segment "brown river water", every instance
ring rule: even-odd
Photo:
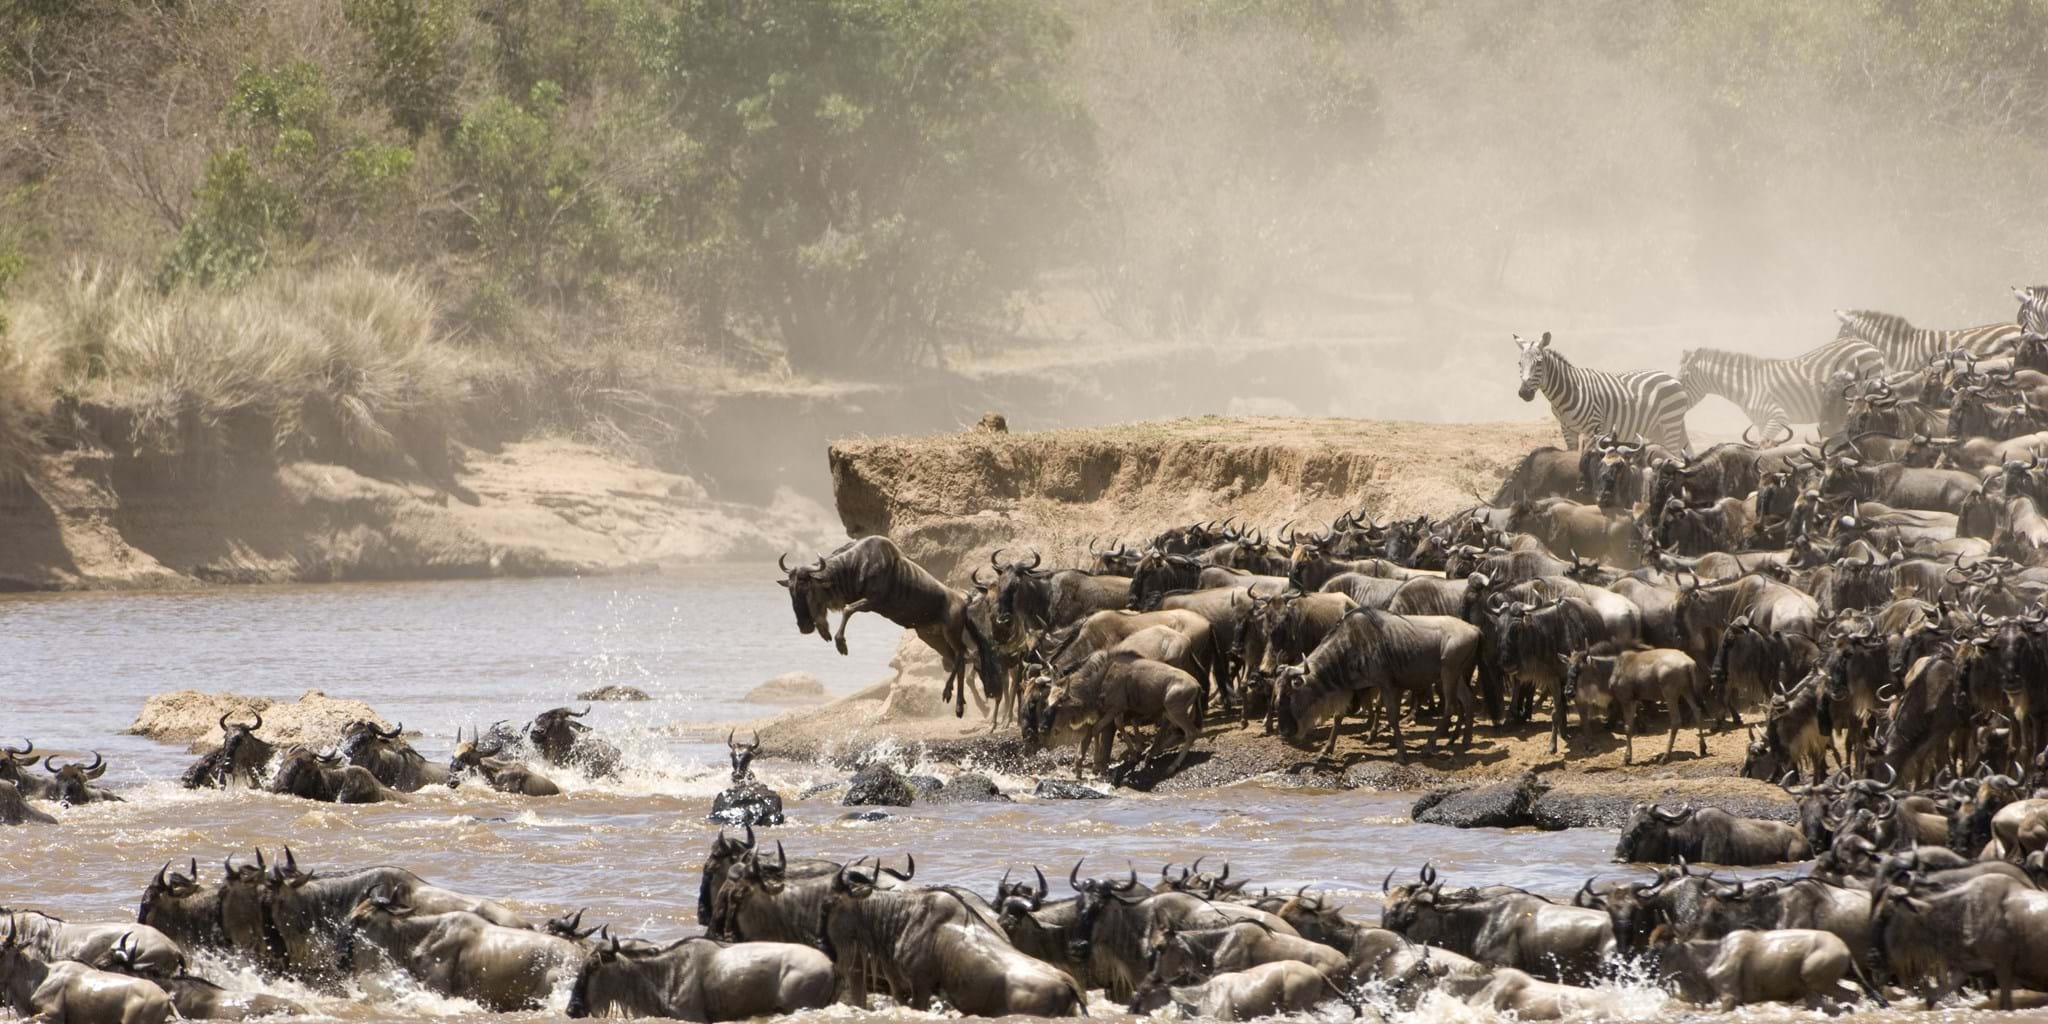
[[[841,695],[884,678],[896,637],[882,620],[864,615],[848,658],[795,630],[773,566],[719,566],[634,578],[221,589],[166,595],[73,595],[0,598],[0,739],[31,736],[40,749],[104,752],[112,766],[103,780],[128,802],[55,809],[59,825],[0,829],[0,905],[41,909],[79,921],[131,920],[145,882],[164,861],[196,858],[211,879],[224,856],[291,845],[302,866],[335,871],[388,863],[454,889],[497,897],[531,917],[587,906],[586,924],[606,920],[617,933],[667,939],[693,933],[700,861],[717,829],[703,817],[727,775],[724,747],[681,735],[678,726],[755,717],[768,710],[738,700],[753,685],[785,671],[810,671]],[[756,771],[789,798],[789,826],[764,832],[795,856],[882,856],[895,866],[914,852],[919,881],[958,883],[989,893],[1005,870],[1042,865],[1062,896],[1067,869],[1084,856],[1093,875],[1209,857],[1276,889],[1308,885],[1337,892],[1354,917],[1376,921],[1379,880],[1391,869],[1408,878],[1430,859],[1453,885],[1507,883],[1562,896],[1588,878],[1647,874],[1610,862],[1614,832],[1457,831],[1408,821],[1412,795],[1304,790],[1260,783],[1108,800],[910,807],[877,822],[848,821],[832,799],[794,800],[808,786],[846,776],[833,766],[764,761]],[[549,769],[566,793],[554,799],[520,799],[472,787],[424,792],[401,804],[335,807],[261,793],[180,790],[176,777],[196,756],[177,746],[121,734],[150,694],[188,688],[294,699],[307,688],[363,701],[422,735],[412,741],[430,760],[446,758],[456,727],[522,720],[587,688],[614,683],[639,687],[652,701],[599,705],[587,721],[623,749],[634,766],[621,781],[596,782]],[[259,979],[224,962],[201,960],[201,971],[232,988],[265,988],[306,1002],[323,1016],[350,1021],[493,1017],[469,1002],[432,995],[396,976],[364,979],[343,999]],[[1705,1017],[1643,985],[1618,981],[1633,1019]],[[1481,1019],[1474,1011],[1435,999],[1407,1018],[1456,1021]],[[925,1011],[836,1009],[808,1015],[841,1019],[928,1017]],[[1740,1010],[1743,1020],[1812,1017],[1782,1007]],[[994,774],[1003,790],[1028,792],[1034,780]],[[917,749],[877,751],[919,771]],[[559,1019],[565,992],[553,1010],[493,1019]],[[1120,1009],[1097,1000],[1095,1016],[1120,1016]]]

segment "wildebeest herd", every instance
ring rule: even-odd
[[[146,884],[134,922],[75,924],[36,911],[0,908],[0,978],[12,1007],[56,1021],[160,1022],[170,1016],[231,1019],[305,1012],[294,1000],[218,987],[189,971],[196,952],[324,993],[347,993],[354,978],[400,971],[428,990],[503,1012],[565,1004],[569,1016],[736,1020],[887,997],[903,1007],[942,1005],[967,1015],[1087,1016],[1091,991],[1138,1014],[1174,1005],[1184,1014],[1233,1021],[1340,1006],[1360,1015],[1411,1009],[1431,994],[1527,1020],[1627,1014],[1610,979],[1649,979],[1683,1000],[1723,1008],[1777,1000],[1826,1009],[1913,992],[1932,1005],[1971,983],[1991,990],[2010,1009],[2015,989],[2048,989],[2048,901],[2038,864],[1962,857],[1942,847],[1839,844],[1804,877],[1733,880],[1678,864],[1645,881],[1587,882],[1566,901],[1503,886],[1449,890],[1430,864],[1398,887],[1388,872],[1378,927],[1350,919],[1329,893],[1258,887],[1231,867],[1165,866],[1149,884],[1133,870],[1087,878],[1078,862],[1066,874],[1073,895],[1055,899],[1042,867],[1003,872],[987,895],[968,886],[920,884],[914,856],[898,868],[865,856],[849,862],[791,857],[747,828],[742,838],[719,832],[701,866],[697,917],[708,933],[663,943],[617,936],[577,911],[534,921],[495,899],[452,891],[397,867],[315,871],[288,848],[274,858],[226,859],[213,879],[194,860],[162,867]]]

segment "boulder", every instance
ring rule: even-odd
[[[872,822],[886,820],[891,816],[888,812],[877,810],[867,810],[863,811],[852,811],[844,813],[838,819],[843,821]]]
[[[1416,803],[1411,813],[1416,822],[1460,828],[1509,828],[1534,824],[1532,807],[1539,796],[1550,787],[1533,772],[1525,772],[1515,780],[1427,794]]]
[[[732,786],[716,795],[708,819],[716,823],[738,827],[750,825],[780,825],[784,823],[783,799],[778,793],[755,779]]]
[[[945,784],[943,780],[936,776],[928,775],[913,775],[908,778],[918,799],[927,799],[941,790]]]
[[[812,704],[824,701],[827,695],[824,683],[816,676],[803,672],[789,672],[775,677],[755,687],[741,698],[745,702],[759,704]]]
[[[223,715],[245,723],[259,711],[263,718],[262,738],[279,746],[298,744],[324,749],[337,743],[349,722],[366,719],[387,730],[393,726],[362,701],[332,698],[317,690],[309,690],[292,704],[268,698],[185,690],[151,696],[126,733],[166,742],[186,742],[194,753],[218,747],[223,737],[218,722]]]
[[[1032,794],[1039,799],[1072,800],[1097,800],[1110,798],[1110,794],[1073,780],[1046,777],[1038,780]]]
[[[954,776],[934,793],[922,797],[926,802],[940,804],[982,802],[1011,802],[1009,797],[1001,792],[992,779],[980,773],[965,772]]]
[[[646,701],[650,699],[648,694],[634,687],[619,685],[609,685],[585,691],[577,695],[576,699],[582,701],[621,702]]]
[[[1676,780],[1639,779],[1607,781],[1571,780],[1540,796],[1531,807],[1531,824],[1540,829],[1553,831],[1574,828],[1623,829],[1629,824],[1639,803],[1660,803],[1674,808],[1688,801],[1700,807],[1717,807],[1737,816],[1797,823],[1798,805],[1789,795],[1768,782],[1724,777]]]
[[[891,766],[877,762],[863,767],[855,775],[841,801],[842,806],[885,806],[906,807],[914,804],[916,793],[910,780]]]

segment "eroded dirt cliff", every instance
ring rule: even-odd
[[[917,437],[845,440],[832,445],[830,463],[836,507],[850,536],[889,535],[926,567],[948,579],[960,577],[998,546],[1036,548],[1053,564],[1083,565],[1091,538],[1136,540],[1178,523],[1229,516],[1271,529],[1293,518],[1320,525],[1346,509],[1365,508],[1380,516],[1443,515],[1493,493],[1501,479],[1529,449],[1554,441],[1555,429],[1545,423],[1429,424],[1365,420],[1209,417],[1098,428],[1006,434],[977,431]]]

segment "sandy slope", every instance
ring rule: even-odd
[[[681,562],[769,558],[789,547],[822,544],[830,530],[828,515],[815,504],[784,492],[765,508],[713,501],[695,480],[630,462],[601,448],[565,439],[514,442],[494,451],[470,451],[452,487],[375,479],[346,467],[311,462],[239,467],[201,479],[76,451],[47,457],[29,482],[0,493],[0,589],[83,589],[180,586],[198,582],[264,582],[600,574]]]

